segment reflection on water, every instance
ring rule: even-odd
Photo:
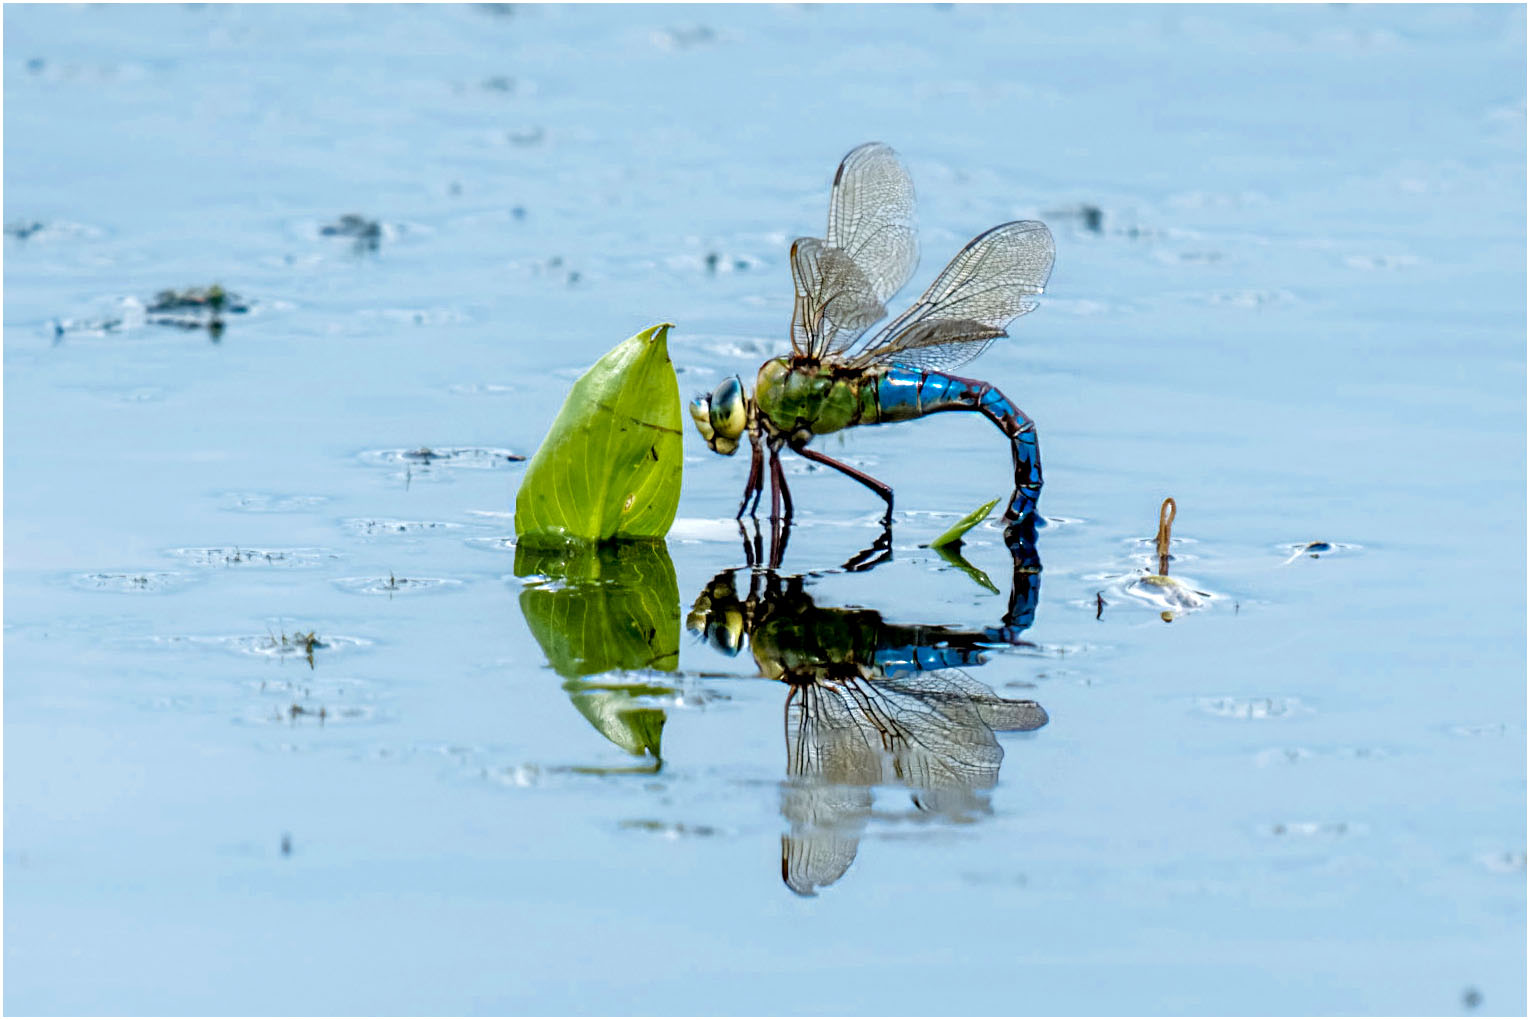
[[[785,707],[787,777],[780,807],[789,827],[782,839],[782,878],[791,891],[808,896],[838,880],[851,865],[870,820],[902,817],[876,809],[876,790],[890,786],[910,790],[914,817],[955,823],[974,822],[990,812],[987,792],[995,786],[1004,754],[994,732],[1035,730],[1047,723],[1047,713],[1034,701],[1005,699],[958,668],[983,664],[986,651],[1002,645],[1029,645],[1019,637],[1032,621],[1040,588],[1035,559],[1017,554],[1009,608],[998,626],[976,630],[893,624],[873,610],[820,606],[806,593],[802,577],[751,570],[748,595],[739,597],[736,570],[717,575],[697,597],[687,626],[725,654],[737,655],[747,643],[763,675],[789,684]]]
[[[551,666],[563,678],[574,707],[607,739],[633,755],[652,756],[651,772],[659,769],[665,711],[637,699],[675,693],[673,688],[625,678],[626,671],[676,671],[679,657],[679,593],[673,563],[663,542],[630,542],[619,544],[540,549],[522,545],[516,548],[515,574],[527,582],[519,600],[522,613]],[[585,679],[610,674],[606,681]]]
[[[1022,636],[1033,621],[1040,589],[1039,565],[1032,544],[1012,549],[1013,576],[1007,609],[997,625],[976,629],[890,623],[871,609],[819,606],[807,592],[803,577],[747,568],[748,593],[739,595],[740,568],[722,572],[707,584],[694,602],[687,625],[724,654],[736,656],[747,646],[764,677],[785,683],[786,780],[780,807],[789,827],[782,839],[782,876],[789,889],[806,896],[837,881],[853,863],[863,834],[872,820],[913,819],[970,824],[991,812],[987,794],[996,784],[1004,754],[995,732],[1036,730],[1047,723],[1047,714],[1036,701],[1005,699],[961,670],[983,664],[990,650],[1007,646],[1032,646]],[[678,667],[679,603],[674,567],[663,542],[549,549],[517,548],[516,573],[526,582],[519,605],[532,632],[578,711],[609,741],[649,763],[628,771],[658,771],[666,713],[649,699],[673,695],[676,688],[654,682],[654,672],[673,672]],[[877,809],[877,791],[888,787],[909,790],[913,810],[901,813]]]

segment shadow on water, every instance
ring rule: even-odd
[[[627,673],[675,672],[679,659],[679,594],[673,563],[663,542],[546,549],[517,546],[515,574],[528,582],[520,596],[520,607],[530,629],[555,672],[562,678],[573,705],[604,737],[631,754],[652,758],[649,764],[625,771],[657,772],[661,766],[661,740],[666,713],[637,699],[675,694],[673,687],[647,682],[625,682]]]
[[[784,708],[787,779],[782,788],[781,811],[789,827],[782,837],[782,879],[791,891],[808,897],[842,877],[854,861],[862,836],[872,819],[892,820],[906,816],[876,810],[876,790],[891,787],[909,790],[915,819],[969,824],[991,813],[987,794],[996,784],[1004,754],[994,732],[1036,730],[1047,723],[1047,712],[1034,701],[1005,699],[961,670],[982,664],[995,647],[1031,645],[1020,636],[1033,623],[1041,575],[1033,546],[1011,549],[1015,571],[1008,609],[997,626],[974,630],[891,623],[871,609],[819,606],[806,591],[803,577],[751,569],[748,594],[740,598],[737,569],[716,576],[697,598],[686,623],[716,649],[731,656],[749,648],[763,676],[789,685]]]

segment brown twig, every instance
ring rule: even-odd
[[[1177,513],[1177,506],[1173,497],[1167,497],[1163,502],[1160,509],[1160,518],[1157,535],[1155,541],[1159,562],[1159,574],[1166,577],[1169,572],[1168,564],[1170,556],[1171,531],[1173,522]]]

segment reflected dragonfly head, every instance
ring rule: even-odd
[[[749,626],[747,605],[737,597],[733,575],[730,570],[713,579],[697,598],[686,620],[687,629],[699,635],[714,649],[731,657],[739,654],[747,644]]]
[[[689,410],[699,432],[712,450],[723,455],[732,455],[738,448],[740,438],[748,427],[749,403],[740,380],[736,376],[723,382],[710,394],[700,394],[691,402]]]

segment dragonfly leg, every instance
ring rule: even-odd
[[[763,458],[759,437],[755,434],[750,434],[752,448],[751,465],[743,496],[735,519],[741,519],[746,515],[746,511],[752,514],[753,510],[748,510],[751,494],[754,498],[754,504],[757,509],[760,491],[763,487],[762,471],[763,465]]]
[[[884,521],[883,531],[870,547],[859,552],[843,564],[842,568],[851,572],[863,572],[892,559],[892,535],[890,524]]]
[[[790,520],[793,514],[793,507],[790,493],[779,458],[779,448],[772,445],[769,452],[772,494],[772,505],[771,520]],[[784,517],[782,512],[784,503]]]
[[[751,568],[759,567],[763,562],[761,536],[757,520],[753,522],[753,532],[752,537],[741,518],[736,521],[744,547],[747,566]]]
[[[784,558],[791,529],[790,518],[779,521],[772,521],[769,569],[773,571],[779,569]]]
[[[872,490],[886,502],[887,509],[883,519],[885,525],[892,521],[893,505],[893,491],[890,486],[857,469],[809,448],[803,443],[794,443],[790,444],[794,452],[812,461],[834,468]]]

